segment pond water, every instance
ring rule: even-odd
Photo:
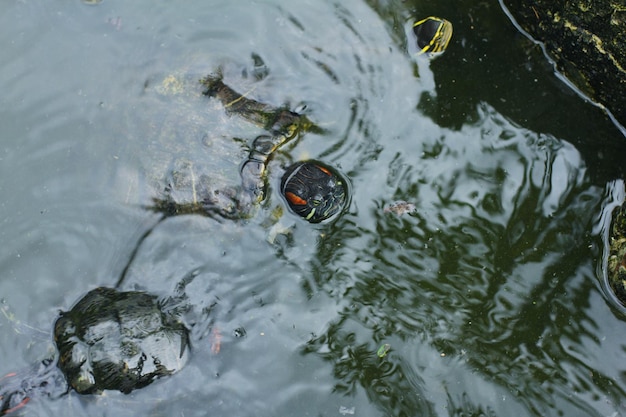
[[[127,395],[113,391],[100,396],[67,395],[57,400],[35,399],[24,408],[25,415],[242,416],[618,416],[626,411],[626,369],[625,314],[604,289],[602,264],[609,211],[623,196],[625,138],[602,111],[574,93],[556,76],[538,46],[519,34],[495,1],[217,1],[188,1],[175,6],[145,1],[104,0],[94,6],[80,1],[6,0],[0,4],[0,37],[3,41],[0,108],[0,235],[4,243],[0,256],[0,349],[2,374],[28,366],[54,353],[51,328],[58,314],[97,286],[114,286],[134,253],[120,289],[146,291],[165,298],[184,280],[189,306],[183,319],[191,329],[192,355],[182,372]],[[236,222],[188,214],[163,220],[145,207],[158,192],[174,159],[182,157],[232,180],[246,146],[261,131],[227,115],[216,101],[200,96],[200,84],[186,83],[184,92],[165,91],[169,81],[197,79],[221,67],[226,83],[260,101],[300,110],[326,131],[308,134],[280,150],[269,164],[269,195],[252,219]],[[291,162],[312,157],[339,168],[351,181],[350,207],[335,221],[314,226],[288,212],[278,192],[281,174]],[[432,61],[411,56],[406,36],[413,20],[431,15],[443,16],[455,25],[449,50]],[[398,214],[387,209],[398,200],[416,205],[411,213]]]

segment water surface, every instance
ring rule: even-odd
[[[459,416],[463,415],[612,416],[624,411],[624,315],[602,286],[603,235],[623,177],[624,137],[600,110],[571,91],[555,75],[538,47],[518,33],[495,2],[364,2],[292,1],[189,2],[177,6],[106,0],[92,7],[77,0],[56,2],[6,1],[0,7],[0,33],[6,44],[1,65],[0,137],[0,235],[5,243],[0,255],[0,296],[11,319],[0,318],[2,373],[25,367],[51,353],[53,319],[94,287],[115,285],[133,250],[137,250],[121,289],[141,289],[167,298],[184,279],[190,307],[184,319],[192,329],[192,360],[179,374],[128,395],[81,396],[71,393],[57,401],[32,401],[25,410],[28,415],[258,415]],[[307,135],[280,150],[269,165],[270,195],[251,220],[236,222],[198,216],[179,216],[157,223],[158,216],[144,208],[161,190],[171,165],[181,157],[216,175],[216,181],[236,181],[239,160],[259,130],[226,116],[218,103],[201,96],[195,80],[222,67],[226,83],[260,101],[300,110],[327,132]],[[338,167],[351,180],[352,200],[346,212],[334,222],[313,226],[289,213],[277,191],[281,174],[291,162],[312,157]],[[410,56],[406,38],[412,20],[434,14],[454,23],[454,36],[447,53],[431,61]],[[397,200],[415,204],[415,211],[401,215],[384,210]],[[168,77],[186,81],[184,93],[163,90]],[[385,343],[391,348],[382,359],[376,352]]]

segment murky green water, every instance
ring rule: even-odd
[[[121,289],[141,289],[165,297],[187,276],[196,274],[187,288],[191,308],[184,319],[192,329],[192,360],[179,374],[127,395],[80,396],[73,393],[55,401],[33,400],[25,409],[26,415],[451,416],[618,416],[626,410],[624,316],[603,290],[601,264],[607,212],[619,197],[626,140],[602,112],[570,91],[555,75],[538,48],[518,33],[495,2],[437,2],[217,1],[155,6],[154,2],[105,0],[94,7],[77,1],[6,0],[0,4],[0,37],[3,41],[0,107],[0,237],[0,296],[11,320],[0,317],[0,374],[25,367],[48,355],[52,348],[51,328],[56,316],[96,286],[114,286],[134,249],[138,249]],[[158,94],[167,76],[198,78],[222,66],[227,83],[261,101],[298,108],[327,130],[327,134],[309,134],[279,152],[269,166],[271,193],[255,217],[243,223],[196,216],[179,216],[160,223],[137,248],[140,237],[156,223],[158,217],[143,208],[159,190],[173,159],[183,157],[208,170],[218,169],[226,182],[245,145],[260,132],[226,116],[217,103],[196,95]],[[287,212],[277,190],[282,172],[292,161],[311,157],[339,167],[350,178],[353,196],[349,210],[334,223],[312,226]],[[435,14],[451,20],[455,31],[448,51],[434,61],[416,60],[407,53],[405,32],[414,18]],[[384,210],[397,200],[414,203],[416,211],[402,216]],[[376,352],[385,343],[391,348],[382,359]],[[281,206],[285,212],[277,224],[274,214]]]

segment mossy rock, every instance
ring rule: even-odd
[[[541,0],[503,0],[510,13],[520,26],[536,40],[544,43],[546,51],[556,64],[558,70],[592,100],[608,108],[619,123],[626,127],[626,3],[622,0],[587,0],[565,1]]]

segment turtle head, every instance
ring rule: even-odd
[[[437,54],[445,51],[451,38],[453,30],[451,23],[445,19],[431,16],[414,23],[413,27],[413,31],[417,39],[417,45],[419,49],[418,54]]]
[[[301,161],[290,166],[286,171],[281,180],[281,192],[291,210],[311,223],[319,223],[332,217],[344,208],[348,200],[348,190],[347,181],[334,169],[318,161]]]

